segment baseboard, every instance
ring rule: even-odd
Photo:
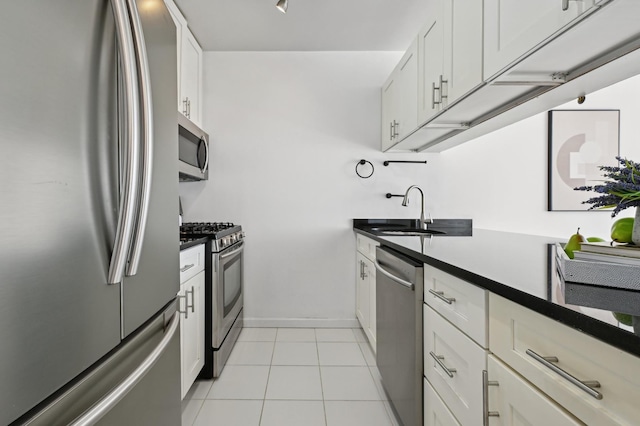
[[[249,328],[334,328],[360,328],[360,325],[357,319],[332,319],[326,318],[322,319],[310,318],[250,318],[244,317],[244,327]]]

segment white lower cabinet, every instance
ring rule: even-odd
[[[181,314],[180,330],[181,364],[181,398],[185,396],[204,365],[204,329],[205,293],[204,244],[181,251],[180,256],[180,272],[181,280],[180,289],[178,294],[179,310]]]
[[[492,353],[534,386],[582,422],[592,425],[639,425],[640,405],[637,401],[640,390],[640,358],[634,356],[499,296],[490,294],[490,349]]]
[[[356,316],[367,338],[374,353],[376,352],[376,270],[374,265],[375,259],[375,249],[379,244],[373,240],[361,235],[357,235],[356,268]]]
[[[486,351],[427,305],[424,305],[424,374],[427,379],[458,421],[464,425],[470,425],[479,424],[483,411],[483,370],[486,370]]]
[[[460,424],[446,406],[426,379],[424,379],[424,426],[460,426]]]
[[[489,385],[486,390],[488,396],[487,407],[487,426],[493,426],[501,425],[506,426],[526,425],[538,426],[574,426],[583,424],[551,400],[491,354],[488,358],[488,381]]]
[[[192,278],[180,285],[179,302],[180,300],[180,310],[183,314],[181,321],[181,354],[182,376],[181,396],[184,397],[197,377],[204,364],[204,293],[205,273],[202,271]]]

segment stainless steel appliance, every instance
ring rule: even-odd
[[[424,280],[423,264],[387,247],[377,247],[376,252],[376,285],[377,365],[382,378],[382,384],[392,404],[403,424],[407,426],[422,424],[422,407],[423,345],[422,341],[423,325],[422,313]]]
[[[0,54],[7,59],[0,68],[0,129],[2,198],[0,262],[0,424],[65,425],[69,424],[136,425],[180,425],[181,412],[180,399],[179,330],[174,302],[179,285],[179,261],[175,222],[177,207],[176,154],[176,29],[162,0],[64,0],[53,2],[25,0],[5,4],[0,19]]]
[[[209,137],[207,133],[202,130],[181,113],[176,113],[178,118],[178,157],[179,181],[192,181],[207,180],[210,159],[209,142]]]
[[[223,369],[243,326],[244,252],[244,233],[241,226],[230,223],[185,223],[181,228],[181,240],[186,241],[196,238],[206,237],[210,238],[210,261],[205,286],[205,349],[205,365],[200,377],[205,378],[218,377]]]

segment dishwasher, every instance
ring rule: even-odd
[[[424,285],[423,264],[387,247],[377,247],[376,252],[376,280],[377,364],[385,391],[404,426],[422,425],[423,384],[422,380],[423,364],[423,289]]]

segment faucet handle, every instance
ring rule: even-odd
[[[434,222],[431,214],[429,211],[428,216],[428,220],[424,222],[427,223],[433,224]]]

